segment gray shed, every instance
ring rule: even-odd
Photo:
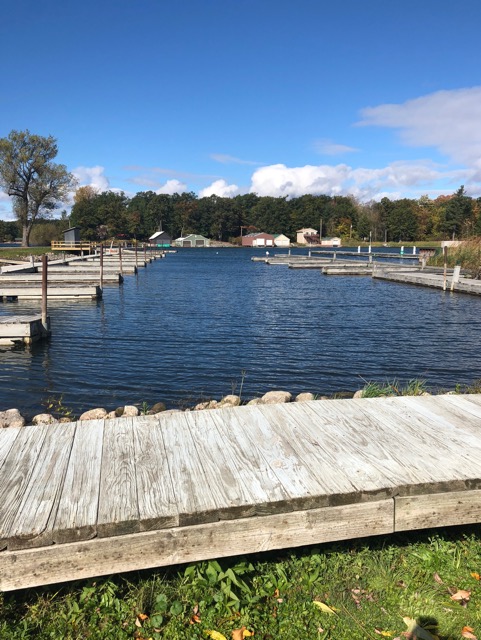
[[[73,227],[63,231],[64,241],[64,243],[72,244],[81,242],[80,241],[80,228],[76,227]]]

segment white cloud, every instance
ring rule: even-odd
[[[422,186],[425,193],[428,186],[438,180],[447,180],[451,182],[454,178],[460,178],[460,172],[441,171],[432,162],[396,162],[380,169],[354,168],[346,164],[292,167],[280,164],[263,167],[253,173],[250,191],[256,193],[260,196],[288,197],[299,197],[306,194],[319,195],[352,195],[364,201],[374,199],[379,199],[390,193],[390,197],[397,198],[402,192],[406,198],[413,190]]]
[[[233,197],[240,193],[239,187],[234,184],[229,185],[225,180],[216,180],[211,185],[199,191],[199,198],[208,197],[212,195],[216,195],[222,197]]]
[[[186,184],[179,181],[180,180],[173,179],[171,180],[167,180],[166,183],[156,190],[156,194],[165,194],[172,195],[176,193],[180,194],[188,191],[188,188]]]
[[[447,157],[472,169],[475,179],[481,180],[481,86],[477,87],[440,91],[398,104],[385,104],[361,110],[362,120],[357,124],[394,128],[399,130],[401,139],[407,145],[417,147],[434,147]]]
[[[210,154],[210,158],[220,163],[225,164],[231,164],[252,165],[260,165],[261,163],[255,161],[245,160],[226,154],[217,154],[213,153],[215,154]]]
[[[315,150],[319,153],[327,155],[341,155],[346,153],[350,153],[359,151],[359,149],[357,148],[342,144],[335,143],[328,139],[322,139],[314,142],[314,146]]]
[[[91,186],[100,193],[110,189],[110,183],[108,178],[104,174],[105,169],[101,166],[88,167],[80,166],[71,171],[78,180],[81,186]]]

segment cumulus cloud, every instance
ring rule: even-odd
[[[224,164],[230,164],[251,165],[260,165],[261,163],[255,161],[245,160],[226,154],[217,154],[213,153],[209,157],[217,162]]]
[[[222,197],[233,197],[239,194],[240,190],[238,186],[234,184],[229,185],[225,180],[215,180],[211,185],[199,191],[199,197],[208,197],[212,195],[216,195]]]
[[[81,186],[91,186],[99,192],[107,191],[110,187],[109,179],[104,174],[105,168],[101,166],[88,167],[80,166],[72,171]]]
[[[260,196],[289,197],[299,197],[306,194],[317,195],[352,195],[362,200],[379,199],[390,193],[392,197],[399,197],[399,194],[415,188],[423,187],[441,179],[453,180],[452,172],[439,170],[432,162],[396,162],[380,169],[354,168],[346,164],[330,165],[308,165],[301,167],[287,167],[284,163],[263,167],[253,173],[250,191],[256,193]],[[459,171],[456,175],[459,179]]]
[[[314,142],[314,146],[315,150],[319,153],[332,156],[345,154],[359,151],[359,149],[357,148],[342,144],[335,143],[328,139],[322,139]]]
[[[188,191],[188,188],[186,184],[179,181],[180,180],[173,179],[171,180],[167,180],[166,183],[161,186],[156,191],[157,194],[163,194],[172,195],[176,193],[180,194]]]
[[[398,104],[384,104],[374,107],[366,108],[361,111],[362,120],[357,125],[386,127],[398,129],[402,141],[409,146],[422,147],[433,147],[453,160],[472,168],[479,181],[481,176],[481,86],[453,90],[443,90]]]

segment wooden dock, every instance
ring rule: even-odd
[[[10,316],[0,317],[0,345],[15,345],[16,343],[31,344],[50,335],[50,320],[48,316],[44,327],[41,315],[22,315],[20,316]]]
[[[427,271],[407,272],[404,270],[391,270],[380,268],[376,268],[373,272],[373,278],[380,279],[403,284],[408,284],[440,289],[474,295],[481,295],[481,280],[477,280],[460,276],[461,277],[453,282],[453,270],[450,269],[445,280],[444,276],[440,268],[437,273]]]
[[[6,429],[0,430],[0,591],[4,591],[107,574],[358,537],[389,534],[396,531],[481,522],[481,395],[314,401],[281,405],[262,405],[225,409]]]
[[[48,286],[48,297],[49,301],[63,299],[92,300],[102,298],[102,291],[98,285],[77,285],[73,284],[72,286]],[[24,286],[2,285],[0,280],[0,300],[40,300],[42,297],[42,291],[40,286],[28,285]]]

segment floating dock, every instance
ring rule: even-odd
[[[12,316],[0,317],[0,345],[14,345],[18,343],[30,344],[50,336],[50,318],[47,317],[46,328],[42,322],[42,318],[39,314],[35,316]]]
[[[385,535],[398,531],[481,522],[481,395],[445,396],[316,401],[278,405],[262,405],[205,411],[4,429],[0,430],[0,591],[5,591],[114,573],[373,535]]]
[[[51,301],[57,299],[68,299],[87,300],[100,299],[102,296],[102,291],[100,287],[95,285],[48,286],[48,300]],[[42,297],[42,291],[40,286],[24,286],[2,285],[0,280],[0,300],[40,300]]]

